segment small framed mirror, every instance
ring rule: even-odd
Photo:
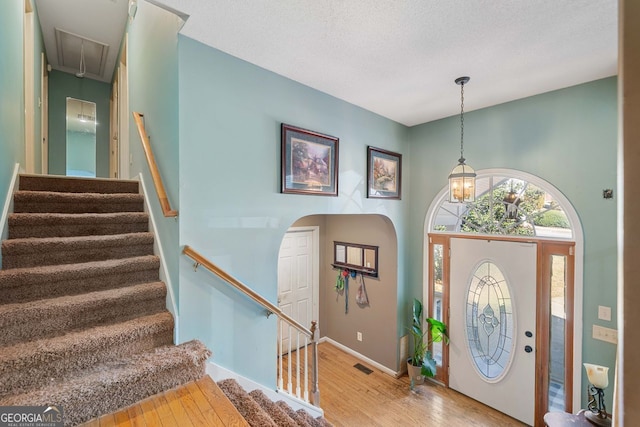
[[[365,245],[359,244],[334,241],[334,262],[332,265],[337,268],[344,268],[372,276],[377,277],[378,273],[378,246]]]

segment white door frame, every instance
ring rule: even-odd
[[[48,66],[46,54],[42,51],[41,56],[41,136],[40,140],[41,146],[41,174],[48,174]]]
[[[119,134],[118,136],[119,128],[119,118],[118,114],[119,102],[118,89],[119,85],[118,78],[118,74],[117,72],[112,84],[112,88],[110,100],[110,131],[109,154],[109,178],[118,178],[119,168]]]
[[[119,156],[119,160],[118,164],[119,168],[118,179],[130,179],[129,121],[130,120],[129,113],[128,80],[127,60],[128,50],[128,34],[124,34],[124,40],[123,47],[118,68],[118,114],[119,116],[118,121],[119,127],[118,132]]]
[[[35,134],[35,129],[34,76],[34,15],[31,0],[24,0],[25,9],[23,21],[24,23],[23,45],[24,87],[24,121],[25,131],[24,135],[25,151],[25,169],[26,173],[31,174],[35,173],[35,148],[34,144]]]
[[[308,231],[312,232],[312,295],[313,299],[312,310],[312,320],[318,321],[319,311],[319,242],[320,238],[319,231],[319,226],[302,226],[298,227],[290,227],[286,233],[304,232]],[[318,322],[318,326],[315,335],[317,337],[321,336],[319,331],[321,326]],[[303,325],[309,329],[310,325]]]
[[[582,226],[577,212],[569,200],[555,186],[541,178],[525,172],[511,169],[494,168],[475,171],[478,178],[495,175],[526,180],[551,194],[561,205],[570,223],[575,244],[574,298],[573,335],[573,409],[581,408],[582,383],[583,306],[584,266],[584,238]],[[423,261],[423,300],[426,307],[430,296],[428,291],[430,254],[428,234],[434,232],[431,227],[441,203],[448,194],[448,187],[444,187],[433,199],[428,209],[424,224],[423,235],[423,251],[425,255]],[[459,233],[463,237],[469,234]]]

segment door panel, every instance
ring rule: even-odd
[[[283,239],[279,253],[278,276],[278,303],[280,308],[294,319],[306,327],[310,327],[313,312],[313,234],[310,230],[299,232],[288,232]],[[281,331],[282,347],[284,352],[288,352],[289,346],[289,329],[285,325]],[[296,343],[291,342],[291,348],[295,349],[298,345],[304,345],[304,342]]]
[[[449,386],[454,389],[532,426],[534,421],[536,302],[536,244],[528,243],[451,238],[450,307],[449,331],[451,342],[449,348]]]

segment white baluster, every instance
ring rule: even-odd
[[[291,352],[292,348],[291,343],[292,345],[291,334],[291,327],[289,324],[288,329],[288,338],[289,336],[288,343],[288,376],[288,393],[292,395],[292,369]]]
[[[283,346],[282,342],[283,338],[283,321],[278,317],[279,329],[278,327],[279,333],[279,340],[278,351],[279,359],[278,364],[279,362],[278,377],[278,388],[283,390],[283,360],[282,362],[283,357],[282,346]]]
[[[296,338],[297,342],[296,361],[296,397],[300,398],[301,396],[301,392],[300,383],[301,385],[300,376],[300,370],[301,372],[300,363],[300,332],[298,332]]]
[[[305,380],[304,389],[304,400],[305,402],[309,402],[309,394],[308,389],[309,391],[308,370],[308,340],[306,336],[304,340],[305,344],[305,351],[304,372],[304,382]]]

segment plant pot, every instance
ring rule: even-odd
[[[410,386],[412,390],[415,385],[419,385],[424,383],[424,377],[421,373],[422,366],[413,366],[410,358],[407,362],[407,367],[410,379]]]

